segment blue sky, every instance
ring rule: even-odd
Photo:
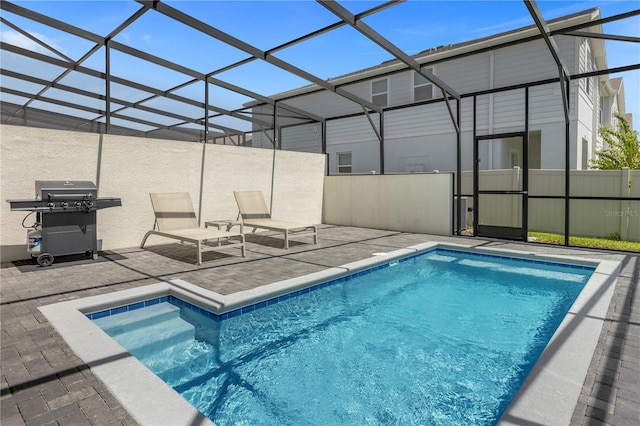
[[[467,41],[532,24],[532,19],[522,1],[452,1],[411,0],[364,19],[366,23],[407,53],[414,54],[431,47]],[[332,13],[311,0],[285,1],[204,1],[166,1],[170,5],[262,50],[267,50],[287,41],[337,21]],[[206,73],[248,56],[244,53],[204,36],[154,12],[148,12],[117,36],[114,40]],[[330,78],[378,64],[392,58],[389,54],[349,27],[345,26],[340,29],[279,52],[276,56],[322,78]],[[104,36],[140,8],[140,4],[127,0],[101,1],[13,1],[17,4]],[[261,61],[254,61],[250,65],[220,74],[218,78],[266,95],[270,95],[309,83]],[[136,80],[143,78],[146,83],[166,90],[189,79],[183,75],[127,58],[115,51],[112,58],[112,72],[116,75]],[[640,0],[602,1],[537,1],[545,20],[599,6],[604,17],[640,8]],[[29,31],[76,61],[91,48],[92,44],[40,25],[29,25]],[[637,43],[606,41],[608,66],[612,67],[640,63],[640,47]],[[640,124],[640,71],[624,72],[627,111],[634,114],[636,130]],[[603,26],[605,33],[640,37],[640,16]],[[249,99],[220,89],[211,96],[226,108],[236,108]],[[354,14],[382,3],[369,1],[345,1],[340,3]],[[2,39],[16,43],[33,43],[16,36],[12,29],[2,26]],[[104,69],[104,55],[95,55],[82,65],[97,69]],[[186,88],[179,93],[196,98],[202,97],[197,88]],[[25,20],[3,12],[11,22],[21,26]],[[68,81],[68,84],[93,85],[97,82],[87,81]],[[43,78],[48,77],[48,70],[44,67],[40,72]]]

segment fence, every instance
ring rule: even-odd
[[[630,170],[626,168],[621,170],[602,171],[598,170],[576,170],[570,172],[570,196],[575,198],[570,201],[570,236],[607,237],[618,234],[622,240],[633,241],[640,241],[640,201],[606,199],[620,197],[640,197],[640,170]],[[561,170],[548,170],[534,169],[529,171],[529,186],[528,227],[530,231],[557,233],[564,234],[565,198],[535,198],[539,197],[564,197],[565,183],[565,172]],[[482,218],[489,223],[500,223],[506,226],[520,226],[518,221],[521,216],[521,204],[516,201],[516,197],[496,197],[482,204]],[[511,190],[521,188],[522,171],[516,166],[513,170],[480,171],[480,180],[485,189]],[[462,193],[466,195],[473,194],[473,172],[462,172]],[[469,206],[473,208],[473,199],[469,197]],[[587,199],[590,197],[599,197],[604,199]]]

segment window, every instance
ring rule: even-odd
[[[603,113],[604,103],[604,99],[601,95],[599,98],[598,115],[598,123],[601,127],[604,123],[603,122]]]
[[[429,100],[433,98],[433,84],[427,79],[420,74],[414,71],[414,102]],[[434,72],[433,68],[424,67],[420,69],[423,71],[429,71]]]
[[[342,153],[337,153],[338,165],[338,173],[352,173],[352,152],[344,152]]]
[[[587,45],[586,54],[586,60],[585,71],[588,73],[594,71],[594,62],[592,53],[588,43]],[[587,94],[591,94],[592,88],[592,84],[593,77],[586,77],[585,88]]]
[[[382,80],[372,81],[371,91],[372,93],[372,103],[377,106],[384,107],[388,105],[388,82],[387,78]]]
[[[589,153],[588,148],[588,142],[586,139],[582,139],[582,170],[587,170],[588,168]]]

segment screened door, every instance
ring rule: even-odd
[[[474,167],[474,235],[478,236],[527,241],[527,200],[528,178],[527,156],[528,148],[526,133],[507,133],[493,135],[479,136],[475,138],[474,149],[475,160]]]

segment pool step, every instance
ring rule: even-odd
[[[174,348],[178,350],[182,349],[182,354],[189,353],[181,358],[181,362],[177,365],[167,360],[162,366],[159,362],[153,369],[159,377],[174,387],[182,385],[192,380],[212,372],[216,367],[216,363],[212,361],[213,353],[204,351],[194,356],[193,348],[176,346]]]
[[[195,327],[180,318],[180,308],[168,303],[163,303],[144,308],[94,320],[107,333],[133,355],[139,358],[145,357],[148,353],[157,353],[180,343],[193,339],[195,335]]]
[[[133,355],[139,358],[145,357],[150,353],[156,353],[183,342],[194,338],[195,334],[195,327],[177,317],[177,318],[160,322],[155,324],[133,329],[122,334],[113,337]]]
[[[126,329],[133,327],[143,327],[147,325],[178,317],[180,313],[180,308],[169,303],[161,303],[143,308],[93,320],[93,322],[113,337],[113,336],[124,333]]]

